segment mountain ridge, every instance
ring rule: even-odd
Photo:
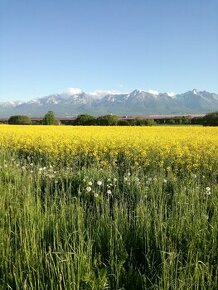
[[[19,101],[1,102],[0,105],[0,117],[8,117],[12,115],[21,114],[32,116],[43,116],[47,111],[52,110],[55,114],[65,116],[71,116],[86,113],[94,115],[114,114],[121,115],[125,115],[132,114],[136,115],[155,114],[195,114],[212,112],[218,110],[218,94],[205,91],[199,91],[195,89],[180,94],[164,93],[158,93],[155,91],[145,91],[136,89],[131,92],[127,93],[106,92],[105,94],[101,92],[101,97],[98,97],[97,94],[89,93],[77,90],[66,93],[58,94],[53,94],[23,102]]]

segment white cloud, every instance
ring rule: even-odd
[[[113,94],[118,94],[121,92],[114,90],[95,90],[91,92],[88,93],[91,95],[95,97],[99,97],[99,98],[109,94],[115,95]]]
[[[148,90],[148,93],[155,95],[159,95],[159,92],[157,90],[153,90],[152,89]]]
[[[176,94],[177,93],[171,92],[167,92],[167,95],[171,97],[174,97]]]
[[[71,95],[75,95],[83,93],[81,92],[83,91],[79,88],[68,88],[67,90],[67,94]]]

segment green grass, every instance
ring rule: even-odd
[[[217,249],[217,209],[218,195],[217,176],[203,173],[177,175],[170,171],[162,172],[157,168],[146,172],[140,167],[138,171],[125,167],[101,169],[93,166],[72,168],[57,166],[53,167],[41,160],[33,164],[30,159],[26,159],[1,153],[0,158],[0,289],[78,289],[138,289],[200,289],[217,289],[218,260]]]

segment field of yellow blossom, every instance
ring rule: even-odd
[[[78,159],[85,162],[97,162],[98,165],[115,165],[121,161],[136,166],[165,168],[172,167],[176,170],[185,170],[190,172],[194,172],[198,170],[214,171],[217,167],[218,157],[218,128],[190,127],[91,127],[85,127],[29,126],[10,126],[4,125],[0,127],[0,147],[14,151],[37,157],[42,156],[46,156],[51,160],[65,160],[74,161]]]
[[[0,125],[0,290],[11,289],[68,290],[141,290],[148,289],[217,290],[218,280],[217,250],[218,182],[218,129],[214,127],[155,127],[41,126],[24,126]]]

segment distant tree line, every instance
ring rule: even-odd
[[[218,126],[218,112],[214,112],[206,115],[202,117],[176,116],[171,118],[153,119],[145,119],[141,117],[129,118],[120,118],[115,115],[108,115],[96,117],[88,114],[82,114],[78,116],[75,120],[62,120],[62,125],[78,125],[87,126],[91,125],[108,126],[149,126],[165,124],[168,125],[193,125],[214,126]],[[21,115],[11,116],[8,120],[8,124],[27,125],[33,124],[54,125],[60,125],[60,121],[56,118],[54,113],[51,111],[49,111],[40,122],[32,121],[29,116]]]
[[[59,125],[60,123],[60,121],[56,118],[54,113],[52,111],[48,111],[45,115],[41,122],[37,123],[33,121],[32,121],[30,117],[25,115],[19,115],[11,116],[8,120],[8,124],[19,125],[30,125],[34,124],[51,125]]]
[[[149,126],[154,125],[156,124],[154,120],[152,119],[144,119],[139,117],[132,119],[120,119],[118,116],[114,115],[108,115],[96,117],[91,115],[85,114],[81,114],[74,120],[62,120],[62,124],[65,125],[78,125],[87,126],[91,125],[108,126],[116,126],[114,125],[123,126],[141,126],[145,125]],[[22,115],[12,116],[8,119],[8,124],[21,125],[39,124],[46,125],[59,125],[60,121],[57,119],[52,111],[49,111],[40,122],[33,121],[32,122],[30,117]]]
[[[114,115],[108,115],[96,117],[86,114],[81,114],[83,115],[79,115],[76,119],[71,121],[71,125],[85,125],[114,126],[114,125],[123,126],[143,125],[154,125],[155,123],[153,119],[144,119],[139,117],[132,119],[120,119],[118,116]]]

